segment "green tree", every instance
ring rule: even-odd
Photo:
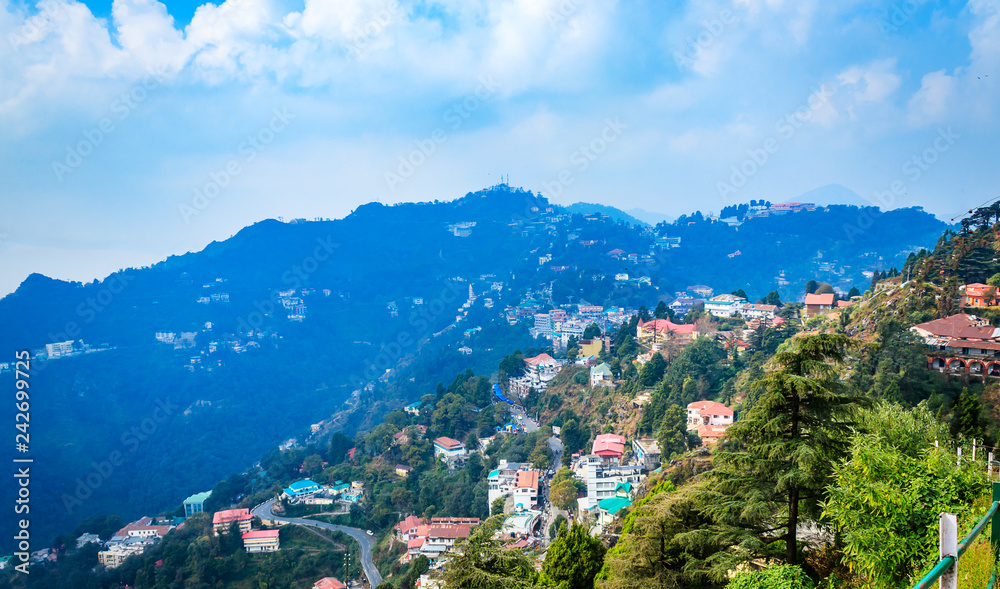
[[[805,290],[804,288],[806,294],[811,294],[815,293],[818,284],[816,280],[808,280],[805,285]]]
[[[745,292],[742,288],[730,292],[734,296],[739,297],[745,300],[748,298]]]
[[[861,294],[859,290],[856,286],[852,286],[849,292],[848,293],[847,298],[850,299],[854,297],[860,296]]]
[[[653,314],[655,318],[659,319],[663,319],[667,317],[668,313],[668,308],[665,302],[661,300],[657,305],[654,310]]]
[[[863,586],[884,589],[913,584],[912,576],[930,568],[937,560],[938,514],[944,512],[957,513],[962,529],[968,529],[981,514],[972,509],[972,505],[988,486],[987,476],[976,465],[966,462],[959,468],[955,454],[949,449],[934,447],[934,440],[946,438],[946,429],[924,405],[908,410],[894,404],[885,403],[861,414],[859,426],[852,437],[850,453],[835,465],[823,514],[842,536],[844,559]]]
[[[590,535],[587,526],[575,523],[568,530],[562,525],[555,540],[548,548],[542,570],[542,582],[556,586],[562,589],[593,589],[595,577],[602,567],[606,549],[600,540]]]
[[[773,356],[773,369],[754,384],[760,392],[755,402],[727,431],[730,442],[717,452],[711,472],[706,511],[720,527],[720,532],[732,546],[741,546],[728,557],[764,556],[778,558],[782,555],[787,563],[796,564],[798,560],[797,528],[801,513],[818,516],[820,500],[833,463],[845,453],[849,414],[862,400],[847,393],[840,379],[840,370],[850,338],[837,334],[821,334],[798,339],[795,346]],[[717,577],[721,579],[732,563],[724,556],[714,560]]]
[[[782,564],[768,567],[761,571],[743,571],[736,573],[724,589],[813,589],[814,585],[812,581],[801,568],[795,565]]]
[[[527,589],[533,587],[537,578],[532,561],[520,551],[505,549],[503,543],[494,536],[500,529],[504,520],[502,516],[493,516],[472,530],[470,535],[461,545],[461,551],[455,553],[445,566],[444,573],[445,582],[450,589]]]
[[[490,516],[496,515],[503,514],[506,500],[506,496],[500,496],[495,499],[492,503],[490,507]]]
[[[686,411],[678,405],[671,405],[665,412],[657,434],[657,440],[663,461],[668,462],[671,456],[684,453],[688,449],[688,440],[686,424]]]
[[[655,386],[662,378],[666,369],[666,363],[662,355],[658,353],[653,353],[649,361],[644,364],[639,374],[639,386],[645,388]]]
[[[971,392],[964,387],[953,403],[953,415],[950,427],[951,437],[961,436],[967,439],[982,439],[986,431],[986,424],[982,414],[982,406],[977,395]]]
[[[601,337],[602,333],[600,327],[596,323],[592,323],[586,327],[583,335],[583,339],[592,339]]]

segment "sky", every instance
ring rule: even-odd
[[[1000,0],[942,1],[705,0],[697,2],[584,0],[228,0],[220,4],[147,0],[44,0],[40,3],[0,0],[0,297],[10,292],[32,271],[67,280],[89,281],[125,267],[139,267],[228,238],[245,226],[265,218],[340,218],[363,203],[448,200],[500,182],[501,175],[560,204],[593,202],[676,215],[760,199],[781,203],[828,184],[840,185],[882,208],[920,206],[946,220],[1000,195],[996,184],[1000,66]]]

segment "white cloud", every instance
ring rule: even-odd
[[[899,87],[901,83],[901,77],[894,72],[896,65],[896,59],[892,58],[875,62],[866,66],[853,66],[840,73],[837,77],[841,85],[849,90],[856,104],[868,102],[881,102],[892,95]]]
[[[920,90],[915,93],[909,102],[910,116],[911,122],[917,125],[935,123],[939,121],[949,112],[949,108],[956,93],[957,79],[942,69],[923,76]]]

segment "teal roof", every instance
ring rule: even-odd
[[[421,406],[421,401],[417,401],[405,406],[408,408],[417,408]]]
[[[616,487],[616,491],[624,489],[627,493],[632,491],[632,484],[628,482],[624,482],[622,483],[618,483]]]
[[[192,495],[184,501],[184,504],[202,503],[210,497],[212,491],[207,491]]]
[[[631,500],[621,497],[610,497],[599,501],[598,507],[612,515],[614,515],[623,508],[627,507],[631,505]]]
[[[289,488],[293,490],[300,490],[306,488],[316,487],[319,485],[308,478],[303,480],[297,481],[289,485]]]

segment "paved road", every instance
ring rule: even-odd
[[[383,580],[372,559],[372,551],[376,538],[368,534],[365,530],[301,518],[288,518],[274,514],[271,509],[275,499],[271,499],[253,509],[252,514],[264,520],[271,520],[341,532],[348,535],[358,542],[361,550],[362,567],[372,589],[381,584]]]

